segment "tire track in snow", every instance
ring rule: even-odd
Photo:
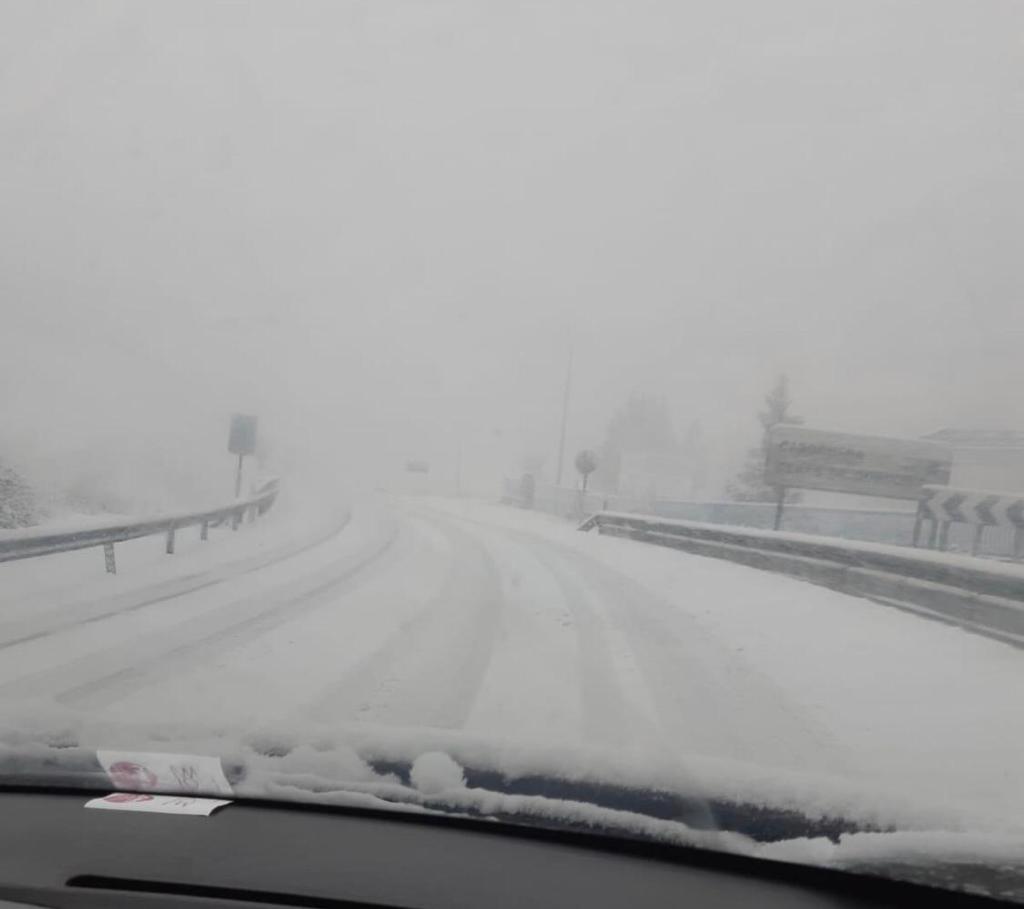
[[[613,653],[608,619],[598,603],[556,553],[534,546],[529,546],[535,557],[552,575],[561,589],[578,639],[578,659],[583,735],[588,742],[603,745],[640,742],[656,744],[661,736],[658,729],[641,706],[631,702],[624,689],[623,678],[633,667],[628,665],[631,661]]]
[[[143,687],[170,680],[188,670],[188,666],[220,652],[230,644],[263,634],[326,604],[344,587],[353,587],[363,582],[365,573],[390,551],[398,538],[398,524],[392,523],[381,538],[372,541],[355,554],[299,583],[294,581],[280,585],[265,594],[230,601],[196,622],[187,622],[173,628],[135,637],[73,661],[0,685],[0,700],[34,697],[51,697],[64,704],[78,708],[99,709],[127,693],[133,694]]]
[[[513,730],[517,739],[550,742],[555,739],[576,742],[582,738],[582,692],[579,685],[579,643],[565,595],[557,580],[528,547],[498,534],[477,535],[496,566],[502,586],[503,603],[497,626],[497,639],[471,712],[462,728],[474,735],[507,737]]]
[[[761,763],[800,767],[809,744],[819,753],[828,753],[836,765],[844,763],[842,752],[827,731],[789,699],[768,678],[750,669],[736,652],[711,635],[685,612],[660,598],[632,578],[574,549],[558,546],[557,550],[595,584],[594,594],[605,600],[611,619],[635,655],[666,735],[676,749]],[[712,596],[710,591],[694,591],[689,596]]]
[[[803,751],[810,745],[839,766],[845,763],[842,752],[826,729],[789,700],[768,678],[752,670],[728,644],[712,636],[682,609],[654,594],[639,582],[583,552],[540,535],[452,514],[450,518],[522,540],[537,550],[562,577],[574,591],[571,595],[584,615],[607,617],[608,628],[630,652],[630,660],[639,670],[662,731],[663,739],[670,750],[801,767]],[[585,671],[598,676],[607,656],[593,656],[593,665]],[[713,591],[696,591],[687,595],[710,597]],[[601,709],[596,702],[588,709]],[[592,637],[585,646],[595,646]]]
[[[380,723],[462,729],[473,707],[493,651],[503,599],[498,573],[489,554],[472,536],[432,512],[419,515],[441,531],[451,541],[451,565],[441,591],[317,699],[303,711],[314,720],[330,722],[365,720]]]

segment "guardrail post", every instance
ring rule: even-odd
[[[933,517],[931,519],[931,523],[927,545],[929,549],[936,549],[939,524],[938,519]]]
[[[116,574],[116,566],[114,548],[113,543],[105,543],[103,546],[105,561],[106,572],[112,574]]]
[[[166,546],[166,554],[174,554],[175,548],[175,529],[172,525],[167,533]]]
[[[207,541],[208,539],[209,521],[203,521],[201,525],[200,537],[201,541]]]
[[[241,515],[240,511],[236,509],[232,513],[232,530],[237,531],[241,520]]]
[[[941,528],[939,534],[938,545],[939,551],[946,551],[948,543],[948,537],[952,521],[945,521],[941,523]]]

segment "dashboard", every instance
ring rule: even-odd
[[[693,850],[617,841],[590,835],[517,828],[486,821],[237,801],[206,817],[86,809],[91,793],[0,792],[0,904],[60,907],[238,907],[246,905],[439,909],[446,907],[775,907],[848,907],[904,905],[922,893],[932,906],[989,903],[972,897],[833,872]]]

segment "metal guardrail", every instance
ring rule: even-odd
[[[187,527],[200,526],[200,539],[207,540],[209,526],[218,526],[230,521],[232,528],[236,530],[248,513],[250,520],[265,513],[273,504],[279,492],[279,481],[274,479],[266,482],[250,497],[218,508],[197,512],[172,514],[134,522],[63,532],[25,532],[5,539],[0,536],[0,562],[24,559],[101,546],[104,550],[107,573],[117,573],[113,544],[152,535],[166,534],[166,553],[174,554],[176,532]]]
[[[792,576],[848,594],[863,597],[955,625],[980,634],[1024,647],[1024,569],[1010,564],[987,563],[967,556],[954,556],[892,546],[670,520],[625,513],[600,512],[586,519],[578,528],[654,543]]]
[[[812,535],[961,552],[1002,560],[1013,559],[1024,562],[1024,495],[1000,493],[927,485],[915,511],[908,506],[884,508],[843,507],[799,504],[786,506],[786,531]],[[772,502],[696,501],[595,492],[537,483],[529,500],[523,496],[522,480],[504,479],[501,498],[502,503],[546,512],[578,521],[586,515],[601,511],[636,514],[664,519],[756,529],[772,529],[776,504]],[[922,536],[923,525],[931,523],[930,531]]]

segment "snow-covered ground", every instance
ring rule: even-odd
[[[375,500],[356,502],[346,527],[339,515],[310,525],[283,513],[203,544],[182,539],[175,557],[164,556],[159,538],[119,547],[119,576],[104,576],[99,550],[0,566],[0,718],[81,716],[88,722],[222,726],[245,730],[290,730],[294,735],[370,737],[402,747],[477,750],[508,770],[545,761],[585,773],[584,763],[655,785],[692,778],[717,791],[869,816],[885,815],[972,829],[1024,828],[1024,717],[1016,704],[1024,687],[1024,654],[1013,648],[902,612],[756,569],[577,530],[559,519],[496,505],[437,499]]]

